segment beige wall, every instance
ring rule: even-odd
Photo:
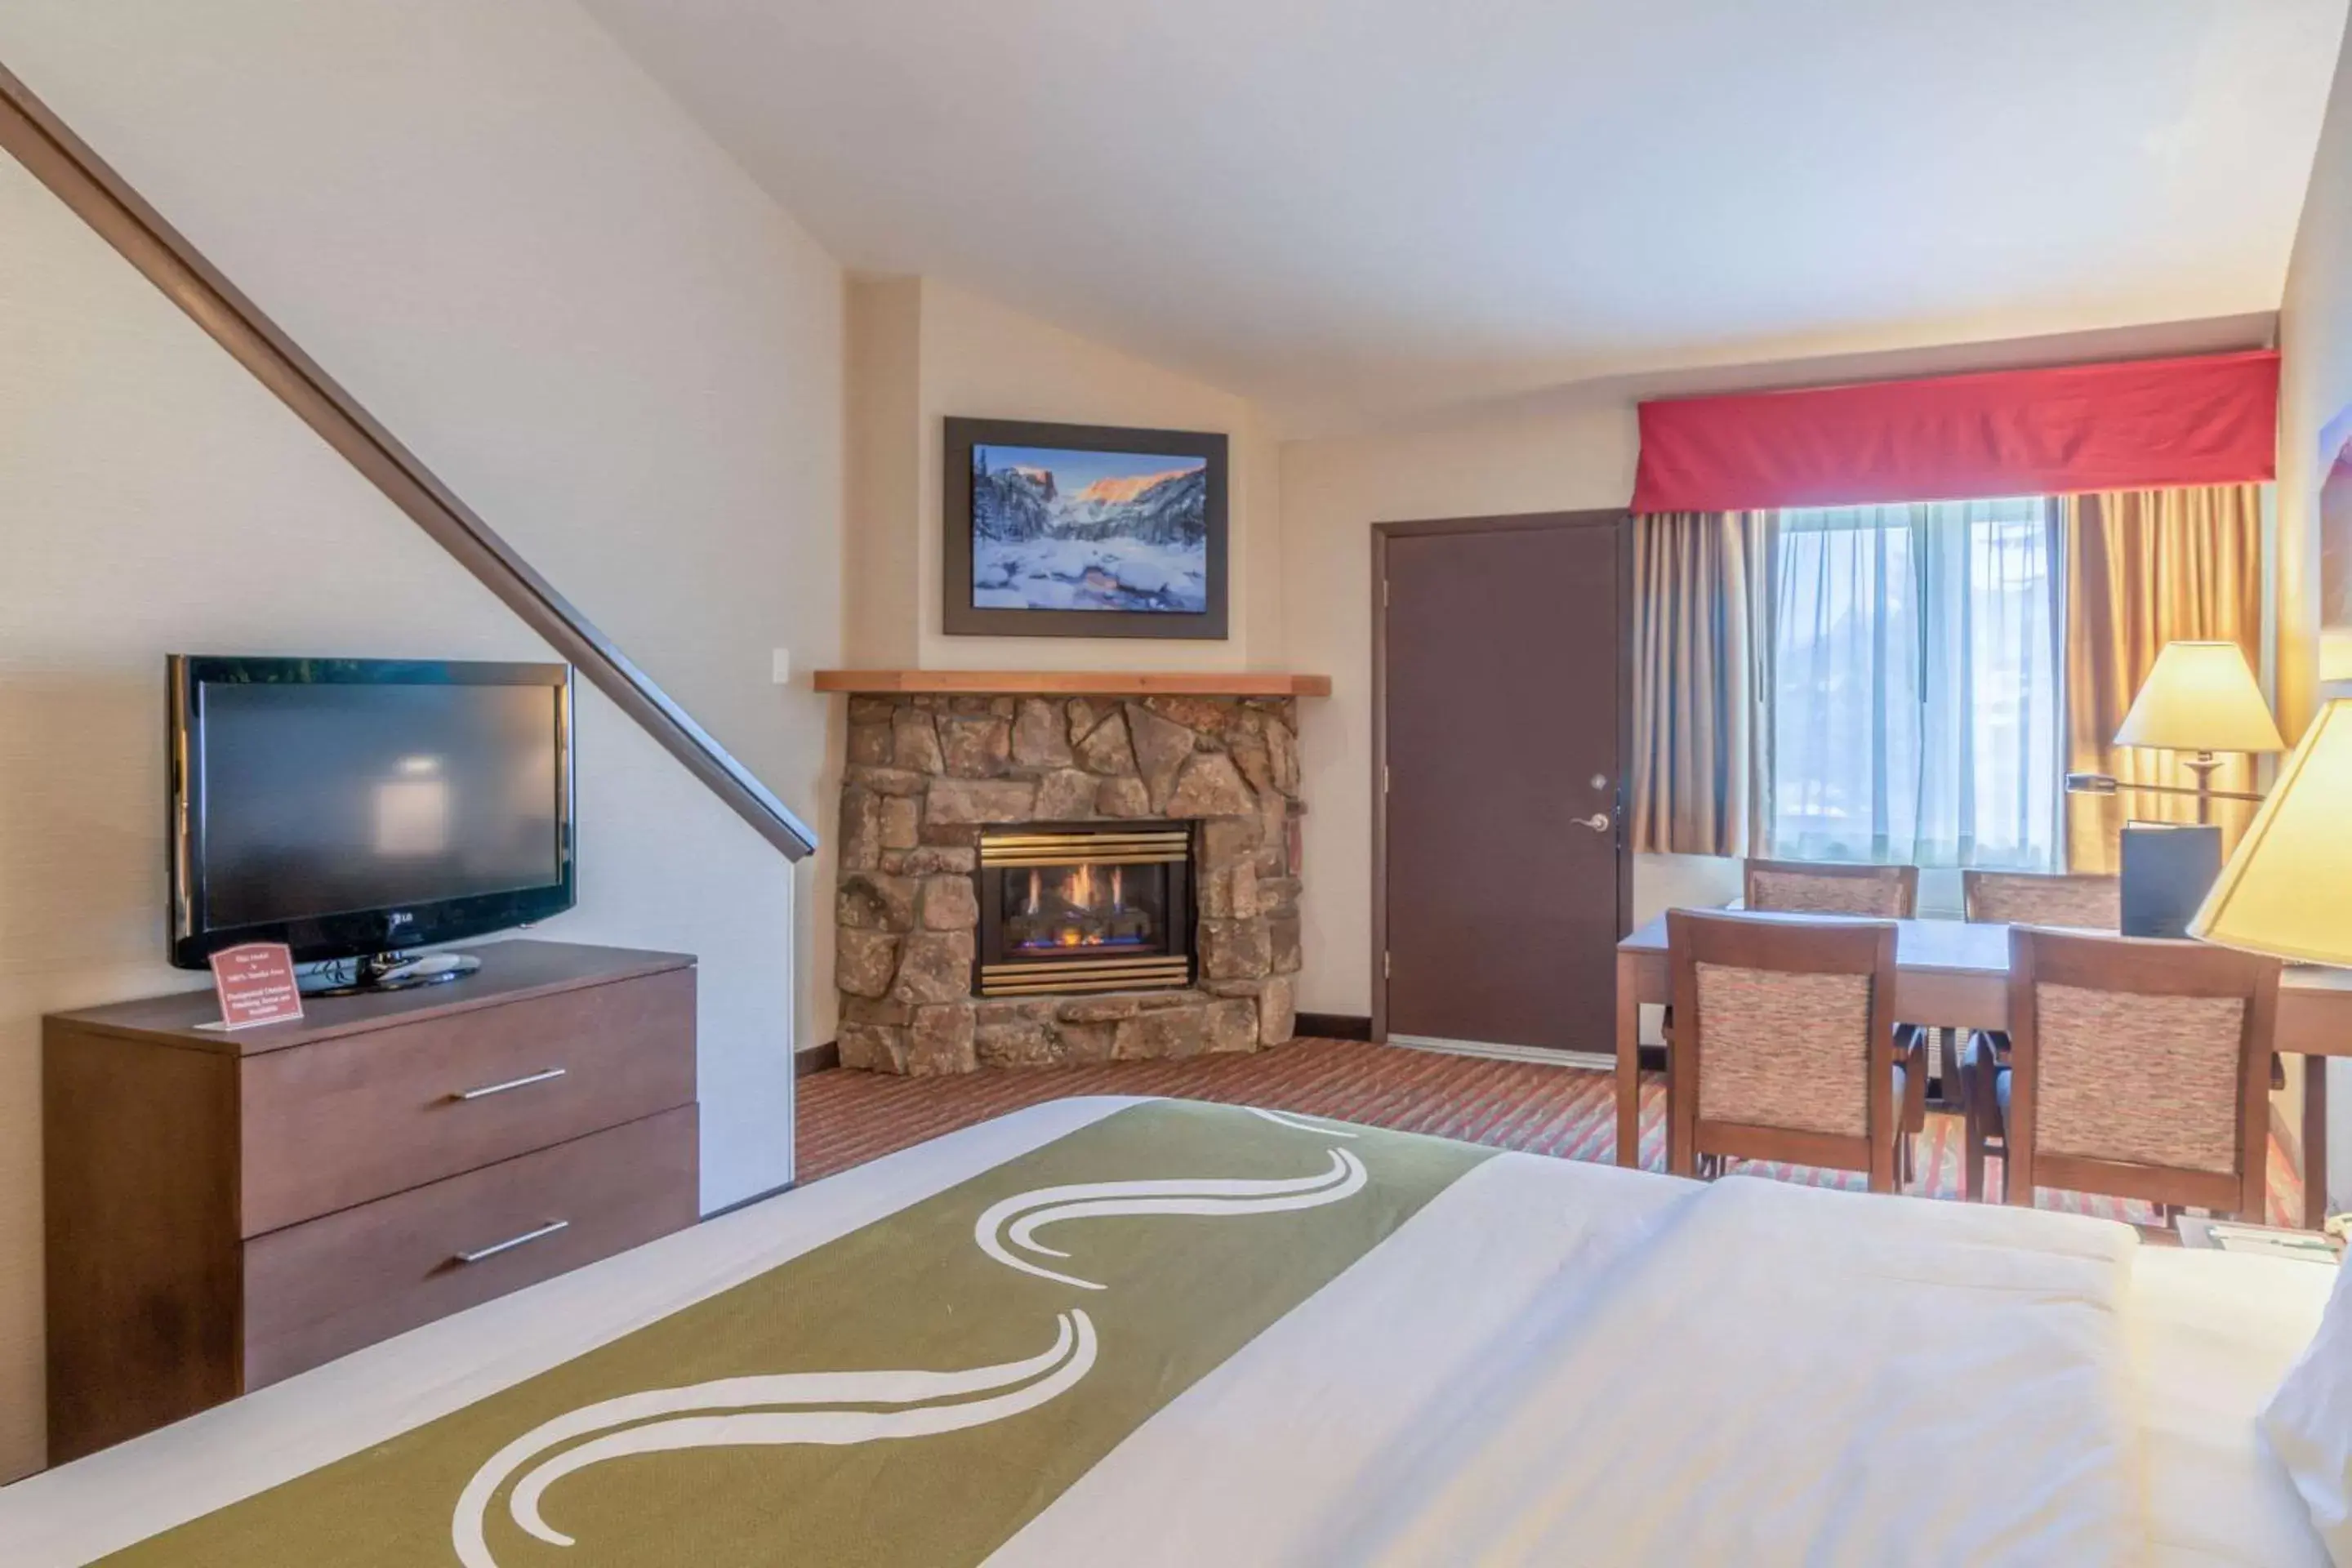
[[[1205,670],[1283,668],[1278,446],[1260,411],[1250,402],[930,279],[861,279],[851,284],[849,397],[860,419],[853,436],[848,645],[857,664],[933,668]],[[944,420],[952,416],[1213,431],[1229,435],[1229,637],[1223,641],[1104,638],[947,637],[941,629],[941,506]]]
[[[2321,681],[2343,682],[2325,694],[2352,696],[2352,626],[2325,626],[2318,576],[2320,544],[2317,507],[2322,459],[2318,441],[2322,427],[2352,405],[2352,47],[2339,66],[2290,266],[2282,310],[2283,395],[2279,485],[2279,658],[2281,718],[2290,735],[2298,733],[2322,695]],[[2329,1189],[2335,1207],[2352,1206],[2352,1061],[2330,1063]]]
[[[843,286],[838,269],[563,0],[225,1],[199,5],[16,0],[0,13],[0,56],[791,805],[817,820],[827,765],[825,700],[771,683],[769,648],[789,646],[802,672],[840,658]],[[16,165],[0,160],[0,1479],[40,1460],[38,1014],[189,984],[162,964],[162,655],[173,650],[546,658],[546,649]],[[553,936],[698,952],[707,1205],[788,1180],[794,999],[828,998],[792,870],[591,689],[581,703],[582,907],[545,928]]]
[[[841,271],[571,0],[216,0],[163,7],[131,0],[14,0],[0,11],[0,58],[793,808],[816,821],[825,796],[827,707],[804,675],[840,656],[843,458]],[[794,961],[829,973],[830,921],[800,923]],[[772,647],[790,647],[799,680],[781,690],[771,680]],[[816,1033],[831,1022],[804,1012],[799,1026]]]
[[[2282,718],[2291,735],[2299,730],[2315,702],[2318,681],[2352,679],[2352,626],[2340,612],[2333,618],[2322,613],[2319,576],[2318,489],[2322,475],[2319,439],[2322,427],[2352,406],[2352,52],[2339,67],[2287,278],[2281,316],[2283,365],[2279,499],[2280,671]]]
[[[919,668],[922,616],[919,613],[924,535],[920,527],[921,448],[926,436],[920,409],[922,280],[912,278],[856,278],[847,283],[848,533],[845,549],[845,661],[854,668]]]

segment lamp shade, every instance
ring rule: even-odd
[[[2175,641],[2164,647],[2114,739],[2116,745],[2195,752],[2272,752],[2286,747],[2239,644],[2227,641]]]
[[[2241,845],[2189,925],[2189,934],[2221,945],[2319,963],[2352,965],[2352,698],[2329,701],[2284,766],[2279,782],[2262,805]]]

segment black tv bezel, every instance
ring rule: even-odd
[[[172,655],[168,662],[167,757],[169,776],[166,834],[169,849],[169,957],[173,967],[202,970],[215,952],[253,942],[285,942],[298,963],[342,961],[484,935],[564,912],[576,903],[574,748],[572,667],[564,664]],[[214,928],[207,920],[205,892],[202,693],[205,687],[235,684],[336,685],[492,685],[551,687],[556,692],[559,878],[536,887],[289,921]]]

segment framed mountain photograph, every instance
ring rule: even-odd
[[[950,635],[1108,637],[1222,639],[1227,637],[1227,437],[1217,434],[952,418],[946,420],[943,630]]]

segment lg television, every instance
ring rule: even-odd
[[[572,673],[566,665],[175,656],[169,662],[169,957],[178,967],[203,968],[216,951],[253,941],[284,942],[301,964],[350,961],[351,972],[326,977],[335,988],[386,988],[458,977],[474,964],[446,953],[420,963],[409,950],[474,937],[546,918],[572,907],[575,896]]]

